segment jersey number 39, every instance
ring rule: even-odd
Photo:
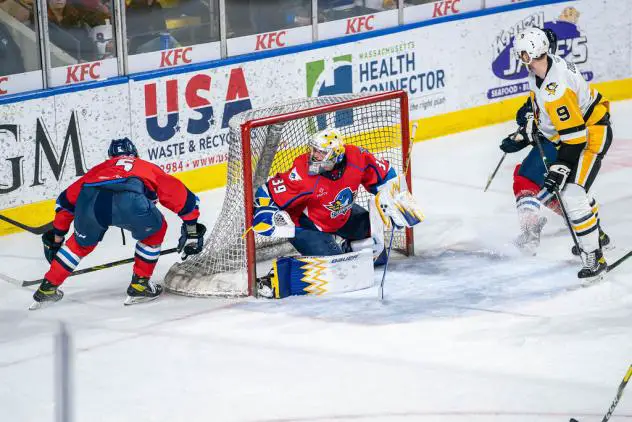
[[[277,194],[285,192],[287,190],[283,180],[279,178],[275,179],[270,180],[272,185],[273,185],[273,189],[274,193],[278,193]]]

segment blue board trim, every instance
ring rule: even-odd
[[[572,3],[579,0],[535,0],[522,3],[513,4],[447,16],[425,21],[412,23],[399,26],[325,40],[321,40],[316,42],[266,51],[252,53],[178,67],[160,70],[155,70],[111,78],[107,80],[86,83],[16,94],[0,97],[0,105],[30,100],[115,85],[123,84],[129,81],[140,81],[227,66],[319,49],[402,32],[449,22],[474,18],[517,10],[561,3]]]

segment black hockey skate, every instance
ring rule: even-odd
[[[535,224],[526,225],[522,225],[522,233],[514,240],[514,244],[526,255],[535,255],[540,243],[541,232],[547,221],[546,217],[540,216]]]
[[[600,248],[603,248],[609,245],[611,241],[608,235],[599,227],[599,244]],[[581,251],[578,249],[576,245],[573,245],[571,252],[574,256],[580,256]]]
[[[275,291],[272,285],[272,278],[273,274],[272,269],[267,275],[259,278],[257,278],[257,295],[266,298],[271,299],[275,298]]]
[[[604,277],[608,269],[606,261],[600,248],[595,251],[588,253],[585,259],[584,266],[578,273],[578,278],[590,283]]]
[[[52,284],[49,281],[45,280],[40,284],[40,286],[33,296],[34,302],[29,308],[29,310],[36,310],[54,303],[57,302],[63,298],[64,294],[58,287]]]
[[[130,305],[147,302],[157,299],[160,294],[162,293],[163,289],[161,285],[153,283],[149,278],[140,277],[134,274],[131,282],[127,290],[127,297],[123,305]]]

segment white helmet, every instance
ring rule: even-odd
[[[331,171],[335,165],[343,160],[345,151],[342,133],[336,129],[326,129],[313,135],[309,142],[310,149],[309,170],[309,174],[318,174],[327,171]]]
[[[527,65],[531,63],[534,58],[538,58],[549,52],[549,40],[545,32],[541,29],[536,27],[531,28],[528,28],[517,34],[514,40],[514,51],[518,59],[523,63]],[[529,57],[528,63],[522,59],[522,52],[526,52]]]

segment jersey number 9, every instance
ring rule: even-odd
[[[570,114],[568,108],[565,106],[561,106],[556,109],[556,111],[559,117],[562,122],[567,120],[570,119]]]

